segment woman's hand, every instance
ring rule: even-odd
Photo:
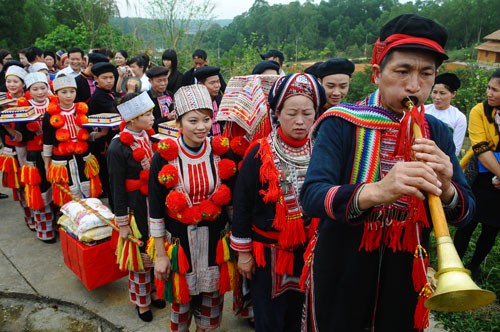
[[[154,267],[154,271],[155,277],[156,278],[160,280],[168,280],[170,273],[171,263],[169,257],[165,255],[158,256],[158,254],[156,260]]]
[[[246,278],[248,279],[252,279],[252,277],[255,272],[255,262],[253,256],[251,252],[239,252],[238,257],[238,269],[241,275]]]
[[[128,225],[124,226],[119,226],[119,230],[120,236],[122,239],[127,240],[128,236],[133,234],[130,226]]]

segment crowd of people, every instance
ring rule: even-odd
[[[448,222],[459,227],[454,241],[462,258],[476,226],[482,222],[482,230],[469,266],[475,279],[480,277],[480,265],[495,243],[500,224],[492,208],[500,197],[500,70],[495,71],[488,84],[487,100],[471,109],[468,131],[472,146],[463,161],[465,176],[458,160],[467,127],[465,115],[451,104],[460,87],[460,79],[453,73],[436,74],[447,57],[444,50],[448,36],[446,27],[426,18],[406,13],[389,21],[381,30],[372,55],[372,80],[378,88],[356,105],[344,103],[355,64],[343,57],[316,63],[301,73],[284,74],[284,53],[269,49],[248,76],[233,77],[226,83],[218,67],[209,66],[206,51],[196,49],[192,55],[193,68],[181,74],[175,49],[164,50],[160,65],[153,64],[145,53],[131,57],[123,50],[94,49],[87,53],[77,47],[56,52],[30,47],[19,52],[19,62],[7,51],[1,50],[0,90],[20,106],[32,106],[40,118],[31,122],[12,122],[0,126],[3,148],[0,161],[4,187],[11,188],[15,199],[19,200],[27,226],[45,243],[55,243],[58,208],[73,198],[107,197],[122,239],[133,236],[149,244],[140,248],[140,264],[129,271],[128,293],[141,321],[153,321],[151,306],[163,308],[170,302],[170,331],[188,331],[194,316],[196,331],[207,331],[220,327],[225,293],[233,290],[233,311],[260,331],[421,331],[428,325],[428,310],[422,306],[434,287],[427,277],[429,236],[431,229],[427,193],[439,196]],[[119,113],[123,121],[119,128],[85,127],[89,115]],[[179,131],[177,137],[153,137],[166,122]],[[419,125],[424,137],[414,139],[413,124]],[[409,109],[404,101],[410,98],[416,106]],[[430,95],[434,104],[423,105]]]

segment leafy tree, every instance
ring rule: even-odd
[[[203,25],[211,21],[214,5],[211,0],[204,0],[200,3],[189,2],[176,0],[149,0],[148,5],[148,12],[150,16],[156,23],[156,30],[164,36],[163,45],[161,46],[175,49],[187,46],[186,39],[188,34],[196,35],[193,45],[198,45],[206,32],[201,32],[203,28],[207,28]]]
[[[0,26],[0,46],[7,48],[14,53],[15,51],[32,45],[36,37],[43,36],[49,29],[49,16],[44,13],[50,13],[47,3],[34,0],[19,0],[17,1],[1,1],[0,6],[2,9],[0,12],[0,20],[2,23]]]

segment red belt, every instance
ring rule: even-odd
[[[148,183],[139,179],[126,179],[125,181],[126,191],[129,192],[140,190],[142,186],[146,185],[146,187]]]
[[[264,231],[258,228],[254,225],[252,225],[252,230],[259,235],[269,239],[271,240],[278,241],[280,232],[276,231]]]

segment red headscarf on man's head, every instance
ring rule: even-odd
[[[449,57],[443,52],[448,38],[448,33],[445,27],[432,20],[413,14],[405,14],[397,17],[387,23],[380,31],[380,38],[375,42],[371,60],[372,65],[376,64],[379,65],[391,49],[416,49],[431,52],[440,63]]]

